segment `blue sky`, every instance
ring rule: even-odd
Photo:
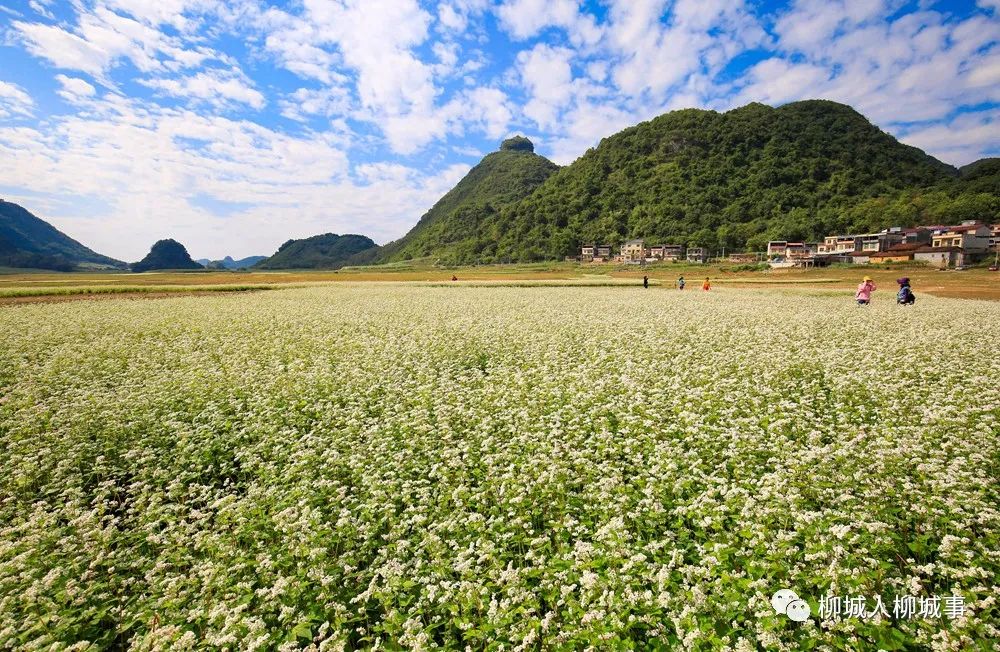
[[[724,111],[756,100],[775,105],[806,98],[826,98],[851,104],[883,129],[953,165],[1000,153],[1000,0],[955,2],[831,0],[785,3],[730,0],[437,0],[300,0],[281,4],[241,0],[7,0],[0,7],[0,195],[23,205],[97,251],[128,261],[138,260],[158,238],[175,237],[197,258],[270,254],[285,240],[329,231],[363,233],[382,243],[403,235],[436,200],[505,137],[519,132],[533,139],[538,152],[564,165],[609,134],[672,109],[694,107]]]

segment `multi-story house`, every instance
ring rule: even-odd
[[[932,235],[930,244],[934,247],[957,247],[968,253],[984,253],[989,249],[991,233],[991,228],[984,224],[970,221],[958,226],[951,226],[935,231]]]
[[[625,242],[621,248],[621,257],[623,261],[627,263],[634,262],[643,262],[647,256],[648,252],[644,244],[644,239],[632,239]]]
[[[709,251],[702,247],[688,247],[686,251],[685,258],[688,262],[703,263],[707,263]]]
[[[683,260],[685,247],[682,245],[675,245],[667,244],[652,246],[647,249],[647,259],[652,261],[661,260],[665,260],[669,261],[676,260]]]
[[[789,243],[786,241],[769,241],[767,245],[767,258],[784,257],[786,254],[787,248]]]
[[[817,254],[818,245],[814,243],[779,241],[769,241],[767,248],[767,255],[769,258],[778,257],[792,257],[799,258]]]
[[[973,221],[965,221],[961,225],[936,228],[932,233],[930,245],[921,247],[914,252],[914,260],[926,262],[936,267],[962,267],[975,262],[987,254],[990,246],[991,228],[984,224]]]
[[[857,235],[837,235],[824,237],[824,242],[818,245],[817,253],[822,254],[849,254],[860,250],[861,246],[861,236]]]
[[[612,256],[612,245],[607,245],[586,244],[581,246],[581,252],[579,258],[580,262],[593,262],[600,263],[608,261]]]
[[[989,247],[990,251],[996,252],[1000,252],[1000,224],[995,224],[990,227],[991,229],[991,233],[989,243]]]

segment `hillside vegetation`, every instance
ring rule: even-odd
[[[142,272],[160,270],[190,270],[203,269],[202,265],[192,260],[185,247],[180,243],[172,239],[165,239],[156,242],[151,248],[150,252],[140,261],[131,266],[132,272]]]
[[[274,255],[256,264],[256,269],[336,269],[349,264],[359,264],[371,262],[371,257],[377,249],[376,243],[366,236],[351,234],[340,235],[328,233],[303,239],[286,241]]]
[[[18,268],[34,268],[67,271],[75,269],[82,264],[118,268],[125,267],[125,263],[96,253],[36,216],[18,204],[0,200],[0,266]]]
[[[524,160],[500,152],[490,155],[432,209],[385,259],[397,260],[434,255],[455,263],[542,260],[574,254],[583,242],[617,243],[632,237],[720,249],[761,249],[768,239],[818,239],[831,233],[875,230],[886,226],[973,219],[1000,220],[999,167],[994,158],[965,167],[962,172],[886,134],[849,106],[814,99],[774,108],[755,103],[725,113],[692,109],[671,112],[606,138],[569,166],[549,174],[532,189],[530,182],[519,185],[500,202],[498,188],[511,179],[513,162]]]
[[[505,140],[499,151],[489,154],[427,212],[420,219],[416,226],[402,238],[383,247],[377,259],[382,263],[431,256],[450,261],[466,261],[476,259],[482,251],[481,242],[489,237],[486,228],[502,209],[524,198],[537,188],[559,168],[554,163],[534,153],[532,142],[523,136]]]

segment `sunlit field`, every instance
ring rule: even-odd
[[[914,307],[896,307],[890,289],[877,292],[870,308],[854,306],[851,292],[828,288],[754,289],[673,290],[666,275],[662,287],[516,287],[345,283],[259,292],[0,306],[0,649],[481,650],[992,650],[1000,638],[1000,356],[1000,303],[923,295]],[[830,595],[880,597],[888,611],[868,618],[820,614],[820,598]],[[961,597],[964,614],[896,615],[893,599]],[[774,611],[771,595],[788,587],[809,604],[811,616],[802,623]]]

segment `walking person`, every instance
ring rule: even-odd
[[[910,280],[907,276],[896,280],[900,287],[897,293],[897,304],[902,305],[913,305],[915,302],[915,296],[910,285]]]
[[[871,277],[865,276],[861,284],[859,284],[856,294],[857,305],[866,306],[870,304],[872,292],[876,290],[876,287]]]
[[[647,275],[644,275],[643,280],[643,287],[648,289],[649,285],[649,280]]]
[[[685,280],[683,276],[684,275],[680,276],[677,282],[677,286],[679,290],[683,290],[685,286]]]
[[[711,288],[710,280],[706,277],[702,287],[703,291],[709,291]]]

